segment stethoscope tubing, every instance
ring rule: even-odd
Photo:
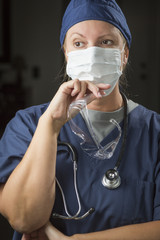
[[[81,207],[79,195],[77,187],[77,173],[76,175],[77,169],[77,165],[76,161],[73,162],[74,166],[73,168],[74,174],[74,186],[77,199],[78,205],[78,210],[76,214],[72,216],[70,213],[69,215],[69,213],[66,202],[65,196],[62,188],[57,178],[56,179],[57,184],[61,192],[61,193],[63,200],[64,208],[67,215],[68,216],[59,215],[61,214],[56,214],[57,218],[58,216],[64,219],[74,219],[79,215],[81,211]]]
[[[79,216],[79,215],[81,211],[81,206],[79,194],[77,186],[77,160],[76,149],[69,143],[63,142],[59,142],[58,140],[58,145],[60,145],[67,146],[70,150],[72,154],[73,167],[74,175],[74,187],[78,204],[78,210],[76,214],[72,216],[69,212],[67,206],[65,196],[62,188],[60,183],[59,182],[57,178],[56,177],[56,181],[61,193],[63,201],[65,212],[67,216],[62,215],[57,213],[52,213],[52,218],[58,218],[66,220],[80,220],[86,217],[92,213],[94,212],[94,208],[90,208],[86,213],[81,216]]]

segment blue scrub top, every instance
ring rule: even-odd
[[[79,145],[79,140],[77,136],[73,134],[68,123],[65,124],[60,131],[59,140],[71,143],[76,148],[78,160],[77,183],[82,207],[81,216],[92,207],[96,210],[86,218],[78,221],[72,220],[66,220],[52,219],[52,223],[60,230],[67,235],[78,233],[94,232],[126,225],[140,223],[157,220],[160,220],[160,160],[159,149],[160,127],[160,115],[139,105],[128,114],[128,129],[127,140],[125,150],[119,170],[122,182],[119,188],[112,190],[105,188],[101,183],[103,176],[107,170],[114,167],[120,151],[122,140],[120,140],[112,158],[104,160],[93,158],[81,149]],[[26,151],[35,131],[39,118],[47,108],[48,104],[33,107],[17,112],[16,116],[10,121],[0,142],[0,182],[6,182],[10,174],[21,160]],[[73,177],[73,164],[71,158],[71,154],[65,146],[58,146],[57,158],[56,175],[63,189],[66,199],[68,209],[72,216],[77,212],[78,208],[77,200],[74,188]],[[61,193],[57,186],[56,191],[56,200],[53,208],[53,212],[65,215]],[[83,129],[89,134],[88,130],[82,117],[79,113],[75,118],[76,124]],[[114,129],[100,144],[104,145],[117,137],[117,129]],[[21,235],[15,231],[13,240],[21,239]],[[120,126],[123,128],[123,121]]]

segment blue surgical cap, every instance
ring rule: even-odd
[[[61,46],[63,46],[65,36],[68,30],[74,25],[80,22],[88,20],[98,20],[107,22],[113,25],[118,28],[123,35],[127,42],[130,49],[132,39],[130,31],[126,21],[126,19],[122,11],[118,5],[115,0],[71,0],[65,12],[63,17],[61,30],[60,37]]]

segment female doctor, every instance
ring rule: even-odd
[[[69,238],[74,240],[85,239],[105,240],[109,239],[120,240],[160,240],[160,158],[159,151],[160,119],[159,115],[125,98],[119,87],[119,79],[127,63],[131,41],[131,35],[124,16],[117,3],[113,0],[71,0],[63,19],[61,33],[61,41],[67,64],[67,73],[71,80],[62,84],[50,103],[32,107],[18,112],[8,125],[2,138],[0,144],[0,212],[4,215],[15,230],[13,239],[64,240]],[[113,154],[110,158],[101,160],[98,155],[88,154],[87,150],[80,147],[80,139],[72,130],[68,121],[68,110],[71,103],[83,98],[87,99],[88,113],[97,137],[103,146],[115,139],[117,135],[117,127],[113,129],[106,120],[114,118],[122,130],[122,134]],[[107,188],[102,180],[107,170],[114,168],[121,152],[123,152],[118,170],[121,180],[115,189]],[[72,155],[66,146],[59,146],[57,141],[71,143],[76,150],[77,160],[77,185],[79,201],[75,190]],[[79,113],[74,117],[76,125],[83,129],[90,136],[86,119]],[[64,195],[66,200],[67,210],[64,205]],[[57,178],[60,185],[55,182]],[[69,218],[66,211],[70,213]],[[83,79],[86,73],[87,78]]]

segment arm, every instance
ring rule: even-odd
[[[34,230],[40,227],[46,223],[49,217],[52,208],[54,203],[54,191],[55,185],[54,181],[56,156],[57,134],[51,126],[51,120],[46,118],[45,120],[45,114],[39,121],[37,128],[31,143],[27,151],[19,165],[15,169],[10,176],[8,180],[4,186],[1,191],[0,206],[0,210],[2,214],[6,217],[13,228],[20,232],[26,232]]]
[[[98,87],[90,83],[84,82],[83,83],[76,80],[62,84],[46,111],[39,120],[38,125],[32,140],[28,149],[19,165],[15,169],[10,176],[6,184],[1,187],[0,192],[0,212],[6,217],[13,228],[20,232],[28,233],[40,228],[48,222],[54,204],[55,192],[55,171],[57,148],[57,138],[61,128],[67,120],[67,111],[71,102],[78,98],[82,98],[88,90],[96,98],[100,97],[99,89],[106,89],[110,86],[103,85]]]
[[[23,234],[22,239],[20,240],[33,240],[31,239],[38,240],[49,240],[44,231],[44,228],[42,228],[40,229],[35,231],[29,234]]]
[[[76,240],[159,240],[160,238],[160,221],[154,221],[152,222],[144,223],[132,225],[125,226],[103,231],[91,233],[83,234],[77,234],[70,237],[65,236],[56,229],[50,224],[47,224],[45,228],[46,235],[47,235],[49,240],[65,240],[69,239]]]
[[[99,232],[84,234],[78,234],[73,236],[73,240],[84,240],[82,239],[89,240],[159,240],[160,238],[160,221],[155,221],[151,222],[132,225],[125,226],[112,229]]]

